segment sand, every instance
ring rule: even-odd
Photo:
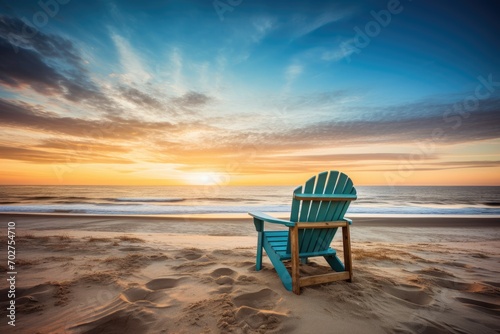
[[[173,217],[169,218],[35,215],[0,215],[2,246],[6,250],[7,221],[16,222],[16,327],[9,326],[7,315],[9,285],[5,278],[0,280],[1,333],[335,333],[500,333],[500,219],[436,218],[355,217],[351,232],[354,269],[354,280],[304,288],[300,297],[285,290],[267,257],[260,272],[254,270],[256,235],[251,218],[225,217]],[[323,273],[329,270],[325,261],[318,258],[301,267],[303,274]],[[0,261],[3,272],[7,272],[6,255],[3,251],[4,260]],[[332,245],[341,251],[340,238],[336,238]]]

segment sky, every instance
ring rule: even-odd
[[[234,0],[146,1],[0,0],[0,184],[111,185],[298,185],[308,177],[324,170],[341,170],[352,177],[356,185],[500,185],[500,22],[498,16],[500,5],[495,1],[366,0],[360,1],[280,1]]]

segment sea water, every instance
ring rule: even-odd
[[[0,212],[39,213],[101,214],[110,215],[159,215],[244,213],[254,210],[266,212],[289,212],[294,187],[281,186],[103,186],[0,186]],[[376,186],[357,186],[358,200],[352,203],[347,213],[357,215],[395,215],[500,216],[500,187],[480,187],[458,186],[450,187],[402,186],[398,187]]]

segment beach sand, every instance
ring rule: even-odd
[[[0,281],[1,333],[311,333],[500,333],[500,219],[450,218],[413,218],[355,217],[351,231],[354,274],[354,282],[336,282],[324,285],[304,288],[299,296],[285,290],[266,255],[262,271],[255,272],[256,233],[250,218],[216,217],[173,217],[169,218],[135,217],[32,215],[0,215],[2,246],[6,250],[7,221],[16,223],[16,327],[9,326],[6,310],[9,304],[7,274]],[[304,275],[329,271],[325,260],[317,258],[301,268]],[[337,235],[333,243],[334,248],[342,251],[341,240]],[[2,252],[5,259],[0,262],[3,272],[7,272],[6,252]],[[265,225],[270,230],[275,225]]]

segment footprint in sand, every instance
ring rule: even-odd
[[[196,260],[203,256],[204,254],[205,253],[200,250],[196,249],[187,249],[189,250],[184,250],[180,252],[178,257],[176,258],[183,258],[189,260]]]
[[[233,285],[234,283],[234,279],[230,277],[226,276],[221,276],[215,280],[216,283],[220,285]]]
[[[156,308],[163,308],[172,306],[172,300],[169,295],[165,290],[176,287],[183,278],[176,279],[170,278],[159,278],[150,281],[143,286],[128,288],[121,293],[119,298],[123,301],[133,304],[140,304],[144,306]]]
[[[221,286],[217,291],[217,293],[227,293],[231,291],[235,282],[235,280],[233,277],[237,276],[237,272],[231,269],[226,267],[222,267],[214,270],[209,275],[214,279],[215,283]]]
[[[285,314],[283,314],[271,311],[262,310],[258,310],[244,306],[239,308],[235,315],[235,319],[240,323],[238,327],[243,328],[245,323],[254,330],[258,330],[263,332],[267,331],[276,330],[287,317]]]
[[[121,299],[127,302],[131,302],[132,303],[141,300],[146,300],[147,296],[152,292],[150,290],[138,287],[133,287],[135,288],[131,288],[127,289],[121,293],[120,298]]]
[[[227,276],[230,277],[236,275],[236,271],[226,267],[224,267],[216,269],[210,273],[210,276],[214,278],[218,278],[223,276]]]
[[[258,281],[260,280],[255,277],[256,276],[240,275],[237,279],[238,284],[241,285],[246,285],[256,283],[260,282]]]
[[[423,291],[421,287],[410,285],[400,285],[396,286],[384,286],[383,289],[385,292],[397,298],[416,305],[428,305],[434,299],[430,295]]]
[[[99,308],[97,312],[95,310],[87,315],[78,323],[69,329],[79,332],[90,333],[143,333],[148,332],[148,324],[158,319],[154,309],[163,309],[178,306],[179,302],[168,293],[173,288],[177,287],[185,277],[179,278],[162,278],[154,279],[145,284],[129,288],[123,291],[119,296],[106,305]]]
[[[233,298],[233,303],[238,307],[242,306],[246,306],[257,309],[261,309],[270,310],[274,309],[276,305],[276,301],[278,301],[281,297],[278,293],[268,288],[266,288],[259,291],[251,293],[245,293]]]
[[[255,330],[273,330],[279,327],[284,319],[287,318],[287,315],[274,311],[281,296],[271,289],[266,288],[256,292],[240,294],[240,295],[233,298],[233,303],[238,308],[235,315],[235,319],[241,326],[245,324]]]
[[[174,287],[178,285],[183,278],[173,279],[175,278],[160,278],[152,280],[145,285],[148,289],[152,290],[169,289]]]
[[[150,291],[152,290],[136,287],[138,288],[130,288],[122,292],[119,297],[120,300],[130,305],[149,308],[167,308],[173,306],[174,302],[169,295],[162,291]]]

